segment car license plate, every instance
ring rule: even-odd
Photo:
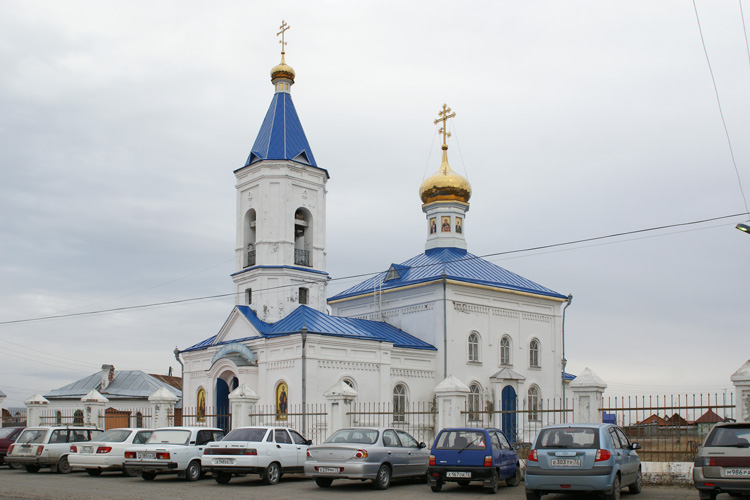
[[[156,457],[156,453],[154,452],[143,452],[139,453],[139,458],[149,460],[155,459]]]
[[[581,464],[581,458],[565,458],[563,459],[550,459],[550,465],[554,467],[579,467]]]
[[[725,469],[724,474],[725,477],[750,477],[750,468],[728,468],[730,469]]]
[[[448,471],[450,472],[446,472],[446,477],[453,478],[471,478],[471,472],[466,472]]]
[[[234,464],[234,460],[232,459],[214,459],[212,463],[215,465],[232,465]]]
[[[338,473],[342,470],[338,467],[319,467],[317,472],[324,473]]]

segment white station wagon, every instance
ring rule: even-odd
[[[210,471],[219,484],[228,484],[233,475],[259,474],[264,484],[276,484],[284,473],[303,473],[308,445],[312,443],[295,430],[283,427],[241,427],[231,430],[222,441],[209,444],[204,450],[201,462],[203,470]]]
[[[72,468],[68,461],[71,444],[86,442],[98,436],[102,431],[92,427],[76,426],[27,427],[19,436],[15,443],[9,449],[5,460],[11,464],[16,464],[24,466],[28,472],[36,473],[43,467],[49,467],[54,472],[66,474],[71,472]]]

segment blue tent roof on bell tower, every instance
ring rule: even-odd
[[[262,160],[289,160],[318,168],[295,108],[290,94],[286,92],[276,92],[245,164],[247,166]]]

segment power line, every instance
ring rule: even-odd
[[[667,229],[694,225],[741,216],[747,216],[749,212],[733,214],[692,221],[621,232],[551,244],[493,253],[477,256],[472,256],[444,262],[443,264],[455,263],[477,259],[488,258],[573,245],[590,242]],[[33,318],[4,321],[0,321],[0,326],[5,325],[25,323],[48,320],[69,318],[135,310],[209,300],[238,296],[235,292],[222,294],[152,303],[76,313],[62,314]],[[314,284],[373,276],[383,273],[385,271],[377,271],[352,275],[336,278],[328,278],[304,281],[303,284]],[[256,290],[260,292],[274,290],[288,287],[288,284]],[[434,266],[436,264],[425,264],[418,266],[413,266],[409,269]]]

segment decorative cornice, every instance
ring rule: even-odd
[[[413,369],[395,368],[391,368],[390,372],[391,376],[405,378],[434,378],[434,371],[430,370],[419,370]]]
[[[366,371],[373,371],[375,372],[379,371],[379,363],[367,363],[347,361],[318,360],[318,368],[325,369],[347,370]]]

